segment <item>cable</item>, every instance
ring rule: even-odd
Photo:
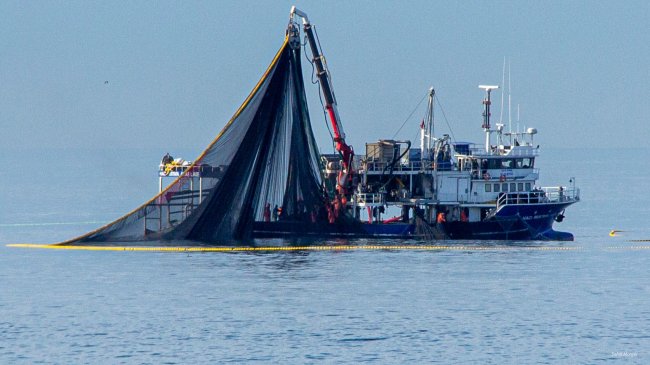
[[[409,120],[419,107],[428,94],[427,92],[421,99],[416,106],[403,123],[400,127],[395,133],[392,138],[393,139],[395,139],[397,135]]]
[[[445,120],[446,124],[449,129],[451,135],[454,142],[457,142],[452,129],[449,123],[443,108],[438,97],[434,93],[434,97],[438,104]]]

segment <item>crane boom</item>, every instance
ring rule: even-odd
[[[294,37],[298,37],[297,42],[295,40],[291,43],[299,47],[300,44],[299,33],[293,20],[295,15],[302,18],[303,25],[303,29],[310,47],[316,72],[325,101],[325,108],[329,117],[332,126],[333,138],[336,150],[341,154],[342,160],[342,172],[339,176],[337,182],[340,189],[345,193],[348,180],[354,172],[353,162],[354,154],[352,147],[347,144],[345,140],[345,135],[339,114],[330,76],[329,70],[327,68],[324,57],[317,41],[315,31],[306,14],[294,6],[291,8],[290,17],[289,34]]]

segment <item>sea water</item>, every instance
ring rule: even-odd
[[[565,185],[574,176],[583,200],[567,209],[565,221],[555,227],[575,234],[574,242],[441,242],[451,248],[438,250],[320,251],[234,253],[182,253],[67,251],[5,247],[10,243],[53,243],[85,233],[131,210],[158,192],[157,163],[165,151],[135,150],[32,150],[2,150],[5,165],[0,180],[0,363],[120,364],[254,363],[440,363],[444,364],[565,363],[650,363],[650,243],[633,241],[650,239],[647,221],[650,211],[650,195],[645,192],[650,169],[647,149],[544,149],[537,161],[543,186]],[[357,240],[315,243],[391,245],[396,241]],[[611,229],[623,231],[614,237],[608,236]],[[186,157],[198,155],[197,151],[184,151]],[[416,245],[430,242],[397,242]]]

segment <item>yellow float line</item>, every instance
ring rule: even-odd
[[[504,250],[529,250],[552,251],[563,251],[580,250],[582,247],[534,247],[500,246],[496,247],[484,246],[458,246],[436,245],[335,245],[329,246],[325,245],[305,246],[274,246],[252,247],[247,246],[219,247],[168,247],[160,246],[148,247],[126,246],[83,246],[40,244],[8,244],[7,247],[70,250],[111,251],[136,251],[159,252],[239,252],[262,251],[341,251],[364,250],[422,250],[426,251],[449,250],[472,250],[481,251]]]

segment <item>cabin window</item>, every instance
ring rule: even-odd
[[[516,183],[510,183],[510,191],[513,192],[517,191],[516,188]]]
[[[501,162],[501,168],[506,169],[512,169],[514,164],[513,165],[513,160],[509,159],[503,159]]]
[[[523,168],[523,159],[517,159],[515,160],[516,164],[516,168],[518,169]]]
[[[533,168],[534,162],[534,158],[523,158],[522,160],[522,164],[521,168]]]
[[[496,183],[495,185],[494,183],[494,192],[499,192],[500,190],[500,184]]]
[[[499,159],[488,159],[487,168],[490,169],[500,169],[501,167],[501,160]]]
[[[518,191],[524,191],[524,184],[522,183],[518,183]]]
[[[491,192],[491,184],[485,184],[485,192]]]
[[[508,192],[508,183],[503,183],[502,186],[502,192]]]
[[[531,191],[531,184],[532,183],[528,182],[526,184],[525,182],[525,187],[526,191]]]

